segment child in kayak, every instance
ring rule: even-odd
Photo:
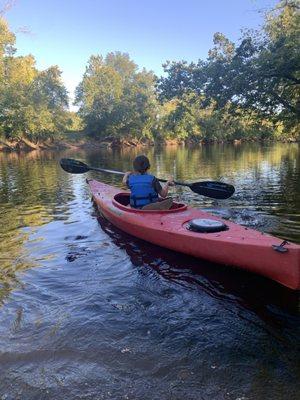
[[[133,162],[133,171],[126,172],[123,178],[123,184],[127,186],[131,191],[130,202],[131,207],[139,209],[157,210],[168,209],[172,206],[172,198],[166,198],[168,193],[169,186],[173,186],[174,183],[172,178],[167,181],[165,186],[163,188],[155,176],[147,173],[150,167],[149,159],[145,155],[140,155],[135,158]],[[166,200],[159,200],[159,196],[164,199]]]

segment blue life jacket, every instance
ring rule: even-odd
[[[146,205],[154,202],[158,201],[158,196],[157,192],[153,188],[152,184],[154,177],[153,175],[145,174],[131,174],[128,179],[128,185],[131,191],[130,200],[130,205],[135,208],[141,208]]]

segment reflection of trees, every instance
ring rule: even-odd
[[[42,225],[52,220],[58,207],[68,207],[64,204],[72,198],[70,179],[63,172],[56,161],[55,153],[30,152],[20,155],[15,153],[7,154],[0,153],[0,248],[0,304],[17,283],[16,272],[32,267],[34,263],[24,245],[27,241],[34,228]],[[60,190],[63,184],[64,190]]]
[[[125,171],[132,168],[132,161],[137,154],[145,154],[149,157],[152,167],[151,172],[156,174],[167,175],[171,173],[176,174],[177,179],[187,179],[191,180],[201,178],[208,178],[217,179],[222,176],[222,177],[233,180],[239,177],[241,173],[246,173],[253,172],[258,177],[266,172],[267,167],[270,171],[274,167],[279,167],[282,160],[287,159],[291,160],[291,165],[294,161],[298,150],[298,144],[283,145],[280,143],[272,143],[267,145],[254,143],[249,143],[241,145],[219,144],[194,147],[176,146],[142,148],[130,148],[110,150],[102,149],[96,152],[86,155],[85,158],[89,163],[101,167],[113,168]]]
[[[255,170],[262,173],[263,167],[262,161],[266,161],[269,167],[279,165],[283,157],[289,157],[290,146],[283,146],[279,144],[273,144],[269,146],[265,146],[256,144],[247,144],[242,146],[222,145],[213,145],[194,148],[174,147],[169,149],[164,162],[163,170],[167,171],[172,170],[175,158],[176,162],[176,169],[178,178],[196,179],[199,177],[210,177],[215,179],[220,176],[229,177],[233,179],[242,172],[251,170]]]
[[[299,147],[298,150],[295,146],[290,149],[290,152],[282,156],[282,166],[280,169],[279,179],[280,181],[280,185],[283,189],[281,193],[283,200],[288,206],[290,212],[298,212],[299,216],[300,192],[300,183],[299,179],[300,175],[300,156]]]
[[[63,153],[63,157],[70,157],[80,159],[94,166],[125,171],[131,169],[132,161],[136,155],[143,153],[148,156],[152,165],[151,172],[162,178],[172,174],[179,180],[223,179],[234,184],[237,189],[237,194],[231,201],[231,206],[243,208],[251,205],[256,209],[261,206],[269,213],[281,214],[280,225],[276,228],[279,234],[299,242],[300,166],[299,144],[284,145],[279,143],[263,145],[263,144],[248,143],[241,145],[214,145],[194,147],[172,146],[162,147],[113,149],[96,149],[95,151],[69,150]],[[74,199],[73,188],[73,176],[62,171],[58,162],[61,154],[54,152],[39,152],[35,151],[21,155],[14,153],[6,154],[0,153],[0,302],[16,283],[16,272],[33,266],[32,256],[27,252],[25,245],[34,229],[68,212],[68,203]],[[117,186],[121,186],[120,175],[91,173],[87,175]],[[287,215],[289,219],[287,226],[282,225]]]

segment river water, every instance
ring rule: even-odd
[[[300,386],[299,339],[300,334],[299,299],[298,294],[264,278],[252,274],[215,265],[144,243],[117,230],[99,216],[92,204],[85,178],[93,176],[120,187],[120,177],[107,174],[68,175],[60,168],[58,162],[61,157],[77,158],[96,166],[124,171],[129,169],[137,149],[119,151],[98,150],[93,152],[76,151],[17,154],[0,154],[0,400],[69,399],[200,400],[229,399],[236,400],[299,399]],[[152,172],[164,178],[170,173],[178,179],[190,181],[212,179],[225,181],[236,185],[236,195],[225,201],[216,201],[198,196],[187,188],[173,189],[173,197],[243,224],[300,243],[300,148],[298,144],[247,144],[243,145],[215,145],[189,149],[183,147],[151,148],[144,151],[151,160]]]

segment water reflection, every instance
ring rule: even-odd
[[[261,277],[186,257],[132,238],[116,230],[102,219],[97,221],[84,175],[71,176],[60,169],[58,162],[61,157],[77,158],[96,166],[124,171],[130,169],[133,158],[140,149],[102,150],[93,151],[35,152],[24,154],[0,154],[0,394],[5,399],[64,399],[68,398],[105,399],[229,399],[297,399],[299,392],[299,299],[297,294]],[[153,173],[162,177],[172,174],[179,180],[222,179],[236,186],[236,195],[225,201],[215,201],[199,197],[187,189],[175,189],[174,196],[195,206],[204,208],[240,223],[300,242],[300,153],[298,144],[273,144],[259,145],[250,143],[236,146],[217,145],[194,148],[175,147],[163,148],[152,147],[143,150],[150,159]],[[111,184],[121,186],[120,178],[112,174],[88,174]]]
[[[173,146],[165,148],[153,147],[143,150],[150,159],[153,173],[162,177],[172,174],[180,180],[223,179],[234,184],[237,190],[234,197],[224,202],[218,202],[198,196],[186,189],[175,189],[174,197],[200,207],[205,207],[239,223],[245,223],[256,228],[270,232],[287,239],[300,242],[300,153],[298,144],[273,144],[261,145],[251,143],[243,145],[215,145],[192,148]],[[34,151],[29,153],[19,154],[14,153],[0,154],[0,200],[1,222],[0,229],[1,281],[5,287],[17,271],[36,265],[26,247],[29,238],[37,228],[58,219],[66,219],[69,212],[69,204],[75,199],[76,185],[83,185],[84,177],[74,177],[63,172],[57,163],[61,156],[80,158],[93,165],[126,171],[131,168],[132,159],[142,150],[125,148],[118,150],[102,149],[88,152],[69,150],[63,153]],[[99,178],[106,182],[120,186],[120,177],[101,173]]]

